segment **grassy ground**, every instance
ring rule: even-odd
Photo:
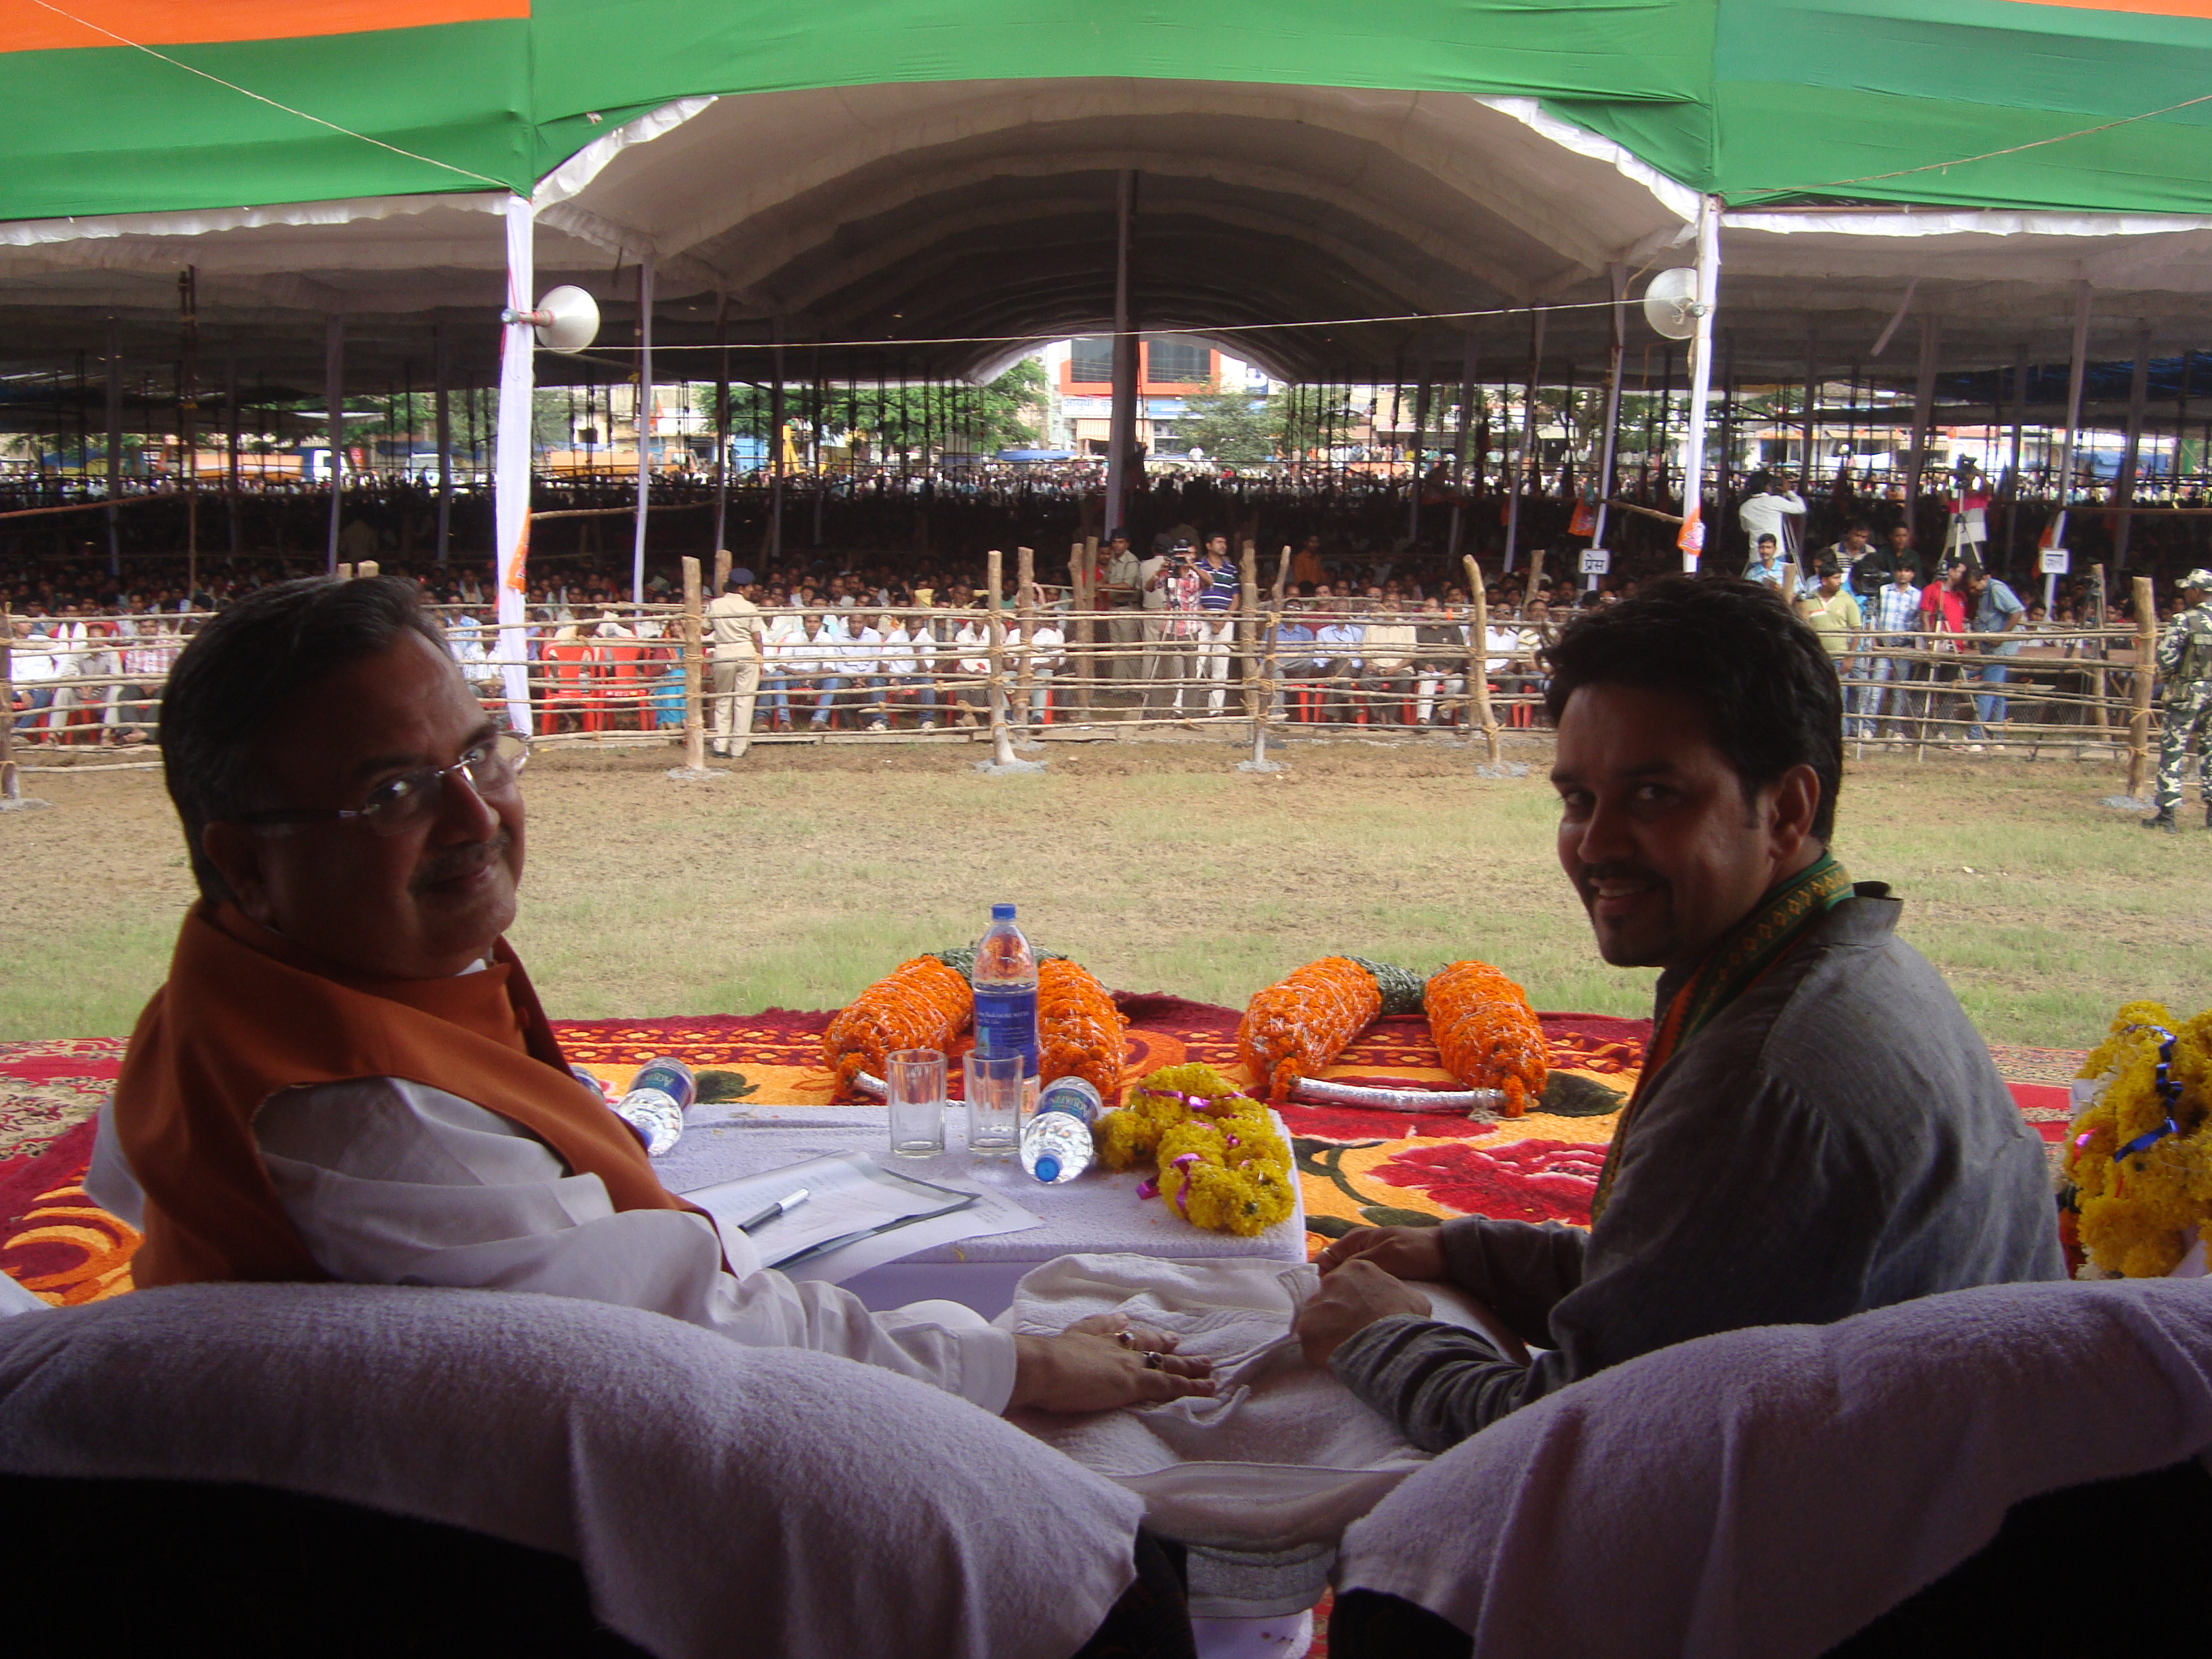
[[[516,942],[556,1017],[635,1016],[836,1006],[908,953],[972,939],[994,899],[1015,900],[1034,939],[1078,956],[1111,985],[1235,1004],[1303,960],[1339,950],[1419,965],[1462,954],[1493,960],[1525,982],[1538,1006],[1646,1014],[1651,975],[1602,964],[1553,856],[1543,755],[1525,780],[1478,780],[1468,749],[1343,742],[1292,745],[1287,773],[1237,774],[1224,744],[1054,744],[1045,775],[988,778],[971,770],[975,748],[759,750],[711,785],[668,781],[669,754],[553,752],[532,763],[530,866]],[[2149,836],[2098,802],[2119,787],[2111,768],[2005,757],[1973,763],[1869,760],[1847,775],[1836,850],[1856,876],[1888,880],[1907,901],[1904,933],[1937,963],[1991,1041],[2087,1047],[2122,1000],[2148,994],[2192,1012],[2209,1000],[2212,836]],[[35,775],[25,781],[52,810],[0,816],[0,1039],[123,1034],[161,975],[190,880],[157,773]]]

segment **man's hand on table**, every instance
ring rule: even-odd
[[[1306,1359],[1314,1366],[1325,1369],[1336,1349],[1349,1338],[1381,1319],[1403,1314],[1427,1319],[1432,1310],[1428,1297],[1362,1255],[1325,1269],[1315,1295],[1300,1310],[1292,1326]]]
[[[1432,1226],[1393,1226],[1353,1229],[1328,1246],[1316,1262],[1324,1279],[1352,1261],[1363,1260],[1399,1279],[1447,1282],[1448,1277],[1440,1228]]]
[[[1126,1315],[1108,1314],[1078,1320],[1056,1336],[1017,1335],[1017,1374],[1008,1409],[1019,1407],[1061,1413],[1081,1413],[1215,1393],[1210,1360],[1176,1357],[1176,1339],[1172,1334],[1133,1323]]]

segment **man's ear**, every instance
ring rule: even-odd
[[[1819,775],[1810,764],[1801,763],[1787,770],[1773,787],[1771,797],[1771,829],[1777,854],[1785,861],[1795,856],[1812,837],[1812,829],[1821,798]]]
[[[263,863],[264,845],[261,839],[244,825],[219,820],[203,825],[199,848],[246,915],[265,926],[270,924],[268,893]]]

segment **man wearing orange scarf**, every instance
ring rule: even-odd
[[[873,1316],[848,1292],[768,1272],[662,1185],[629,1129],[570,1073],[520,962],[505,943],[524,862],[523,739],[500,732],[464,682],[410,583],[383,579],[295,581],[255,593],[220,615],[181,655],[164,696],[163,766],[204,900],[185,919],[168,981],[140,1018],[87,1183],[96,1200],[143,1226],[135,1275],[144,1287],[219,1279],[339,1280],[528,1290],[641,1306],[716,1330],[741,1343],[830,1351],[927,1381],[994,1412],[1015,1404],[1080,1411],[1212,1389],[1200,1363],[1142,1357],[1172,1342],[1096,1323],[1054,1338],[1011,1337],[945,1304]]]
[[[1881,883],[1853,884],[1830,852],[1841,768],[1841,687],[1817,638],[1771,589],[1741,580],[1672,579],[1576,622],[1548,654],[1559,856],[1608,964],[1659,968],[1653,1036],[1597,1184],[1589,1230],[1468,1216],[1431,1228],[1356,1229],[1323,1253],[1322,1287],[1298,1322],[1303,1348],[1425,1449],[1442,1449],[1548,1392],[1652,1350],[1743,1326],[1818,1322],[1966,1285],[2064,1277],[2042,1145],[2015,1109],[1980,1038],[1933,967],[1894,934],[1902,906]],[[1407,1280],[1451,1282],[1495,1316],[1488,1338],[1427,1320],[1428,1300]]]

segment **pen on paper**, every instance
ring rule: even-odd
[[[749,1234],[757,1229],[788,1212],[810,1197],[809,1188],[801,1188],[769,1206],[739,1224],[739,1231]]]

